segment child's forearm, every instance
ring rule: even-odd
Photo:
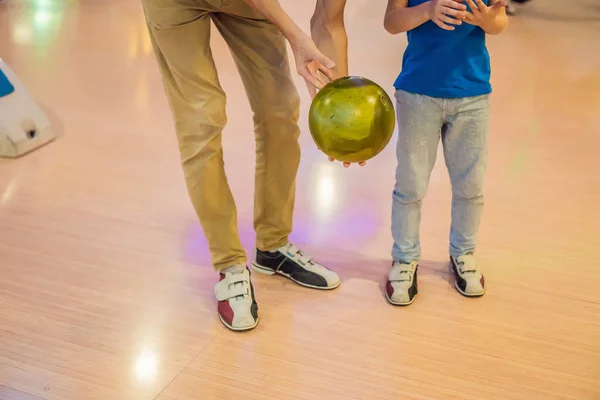
[[[430,20],[430,14],[429,16],[430,0],[417,6],[413,7],[392,8],[387,10],[384,19],[384,28],[391,34],[396,34],[406,32],[415,28]]]
[[[335,79],[342,77],[348,76],[348,55],[347,57],[348,45],[347,35],[344,26],[316,26],[311,29],[312,38],[321,52],[333,60],[336,66],[332,71],[333,75]]]
[[[338,78],[348,76],[348,42],[347,35],[344,23],[344,11],[347,0],[317,0],[317,4],[313,15],[310,22],[312,38],[321,52],[333,60],[336,66],[332,71],[334,78]]]

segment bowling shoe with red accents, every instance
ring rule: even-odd
[[[412,304],[417,296],[418,290],[417,278],[418,268],[418,263],[415,261],[408,263],[394,262],[392,267],[389,272],[386,287],[386,298],[390,304],[398,306],[406,306]]]
[[[218,314],[221,321],[228,329],[235,331],[245,331],[253,329],[257,326],[259,321],[258,308],[251,279],[250,272],[246,267],[242,271],[224,272],[220,272],[220,280],[215,287],[215,294],[218,301]]]
[[[483,275],[481,272],[473,254],[467,254],[457,257],[451,257],[450,262],[451,270],[454,276],[455,284],[455,288],[463,295],[469,297],[479,297],[485,295],[485,280]]]

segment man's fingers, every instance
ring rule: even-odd
[[[322,89],[324,85],[320,83],[316,76],[313,76],[311,72],[306,66],[298,71],[299,75],[303,77],[307,83],[318,89]]]
[[[327,83],[324,77],[322,76],[317,72],[318,73],[314,73],[313,75],[317,80],[319,82],[320,86],[319,88],[323,88],[326,84]]]
[[[332,71],[326,67],[320,64],[319,63],[318,69],[321,73],[325,75],[329,80],[329,81],[333,81],[334,80],[334,76]]]
[[[327,83],[326,78],[325,76],[320,73],[318,64],[316,62],[312,61],[312,62],[308,63],[306,69],[307,67],[308,72],[319,82],[319,84],[318,88],[320,89]]]
[[[314,99],[315,95],[316,97],[317,92],[316,88],[311,84],[307,81],[305,80],[306,85],[308,89],[309,93],[311,97],[311,99]]]
[[[322,54],[314,59],[320,65],[325,67],[326,68],[331,69],[335,68],[335,63],[325,55]]]
[[[330,80],[326,75],[325,75],[319,71],[318,71],[316,75],[320,83],[324,86],[331,81]]]
[[[344,162],[342,163],[345,168],[349,168],[351,165],[352,164],[348,162]],[[360,161],[362,162],[358,162],[359,166],[363,166],[367,164],[366,163],[365,161]],[[332,157],[328,157],[328,161],[331,162],[335,162],[336,160]]]

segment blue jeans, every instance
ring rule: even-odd
[[[445,160],[452,186],[452,217],[449,252],[451,256],[460,256],[474,251],[484,202],[483,195],[484,176],[487,164],[487,153],[489,130],[490,102],[489,95],[455,99],[438,99],[397,90],[396,94],[398,129],[396,185],[393,194],[392,219],[392,233],[394,241],[392,256],[395,261],[408,263],[419,260],[421,255],[420,240],[421,201],[426,195],[431,173],[435,163],[438,145],[441,138]]]

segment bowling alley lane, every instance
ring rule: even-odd
[[[172,122],[139,0],[0,0],[0,56],[17,74],[48,115],[58,136],[54,142],[19,159],[0,159],[0,400],[210,400],[214,399],[295,400],[481,399],[486,400],[600,400],[600,174],[600,52],[600,11],[595,0],[531,0],[501,36],[488,38],[493,71],[492,120],[485,207],[477,255],[489,286],[485,297],[473,300],[458,296],[448,273],[448,236],[451,192],[441,150],[424,203],[421,236],[423,255],[419,270],[419,298],[408,308],[387,305],[383,292],[391,260],[390,215],[396,163],[396,131],[387,147],[364,167],[331,164],[316,147],[308,128],[310,98],[300,77],[294,76],[301,98],[301,161],[297,184],[293,242],[341,275],[341,287],[326,294],[301,288],[284,279],[252,274],[262,321],[255,331],[237,335],[223,328],[216,315],[215,282],[205,239],[187,195]],[[223,134],[225,166],[237,204],[239,233],[250,256],[253,250],[254,141],[252,115],[237,70],[225,42],[213,28],[212,52],[227,99],[228,124]],[[345,12],[351,73],[374,80],[393,98],[392,84],[401,68],[405,35],[391,36],[382,27],[385,2],[349,0]],[[280,0],[283,7],[306,31],[316,1]]]

